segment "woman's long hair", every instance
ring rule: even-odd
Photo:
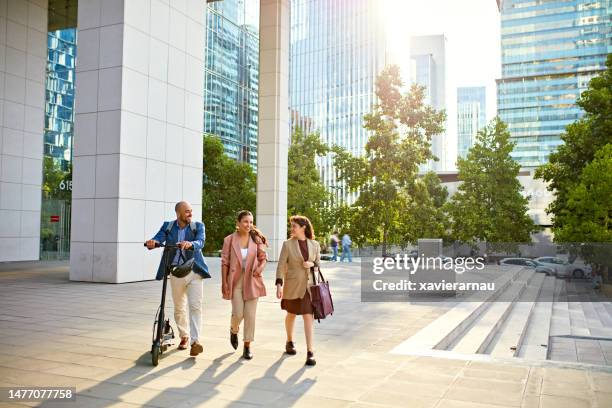
[[[268,246],[268,241],[264,234],[254,225],[253,225],[249,233],[254,242],[263,244]],[[237,215],[237,222],[240,222],[245,216],[249,216],[253,217],[253,215],[250,211],[246,210],[241,210]]]
[[[309,239],[313,240],[315,237],[314,230],[310,220],[305,216],[299,215],[295,215],[290,217],[290,222],[295,223],[303,227],[305,227],[305,236]]]

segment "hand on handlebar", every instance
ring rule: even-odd
[[[154,240],[148,240],[145,242],[145,246],[150,250],[155,249],[159,244],[160,243]]]

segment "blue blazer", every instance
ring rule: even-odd
[[[205,239],[205,228],[204,224],[200,222],[196,222],[196,234],[194,235],[188,224],[184,240],[192,242],[193,248],[183,252],[187,259],[195,258],[193,270],[204,278],[210,278],[211,276],[208,272],[208,267],[204,259],[202,252]],[[178,233],[179,229],[178,222],[175,222],[171,230],[167,234],[166,230],[168,226],[172,221],[165,221],[157,234],[151,239],[161,243],[174,244],[178,243]],[[166,264],[166,260],[163,255],[157,271],[156,279],[161,280],[164,276],[164,268]],[[164,251],[164,254],[174,257],[176,250]]]

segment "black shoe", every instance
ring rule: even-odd
[[[238,340],[238,334],[235,334],[230,331],[230,342],[232,346],[234,349],[235,351],[237,348],[239,343]]]
[[[251,360],[253,358],[253,354],[250,351],[250,346],[246,346],[245,344],[243,351],[243,353],[242,357],[247,360]]]
[[[287,343],[286,341],[286,353],[290,355],[294,355],[296,354],[296,350],[293,342],[292,341],[288,341]]]
[[[310,366],[314,366],[316,363],[316,359],[315,361],[313,353],[312,351],[308,351],[307,354],[307,358],[305,364],[305,365]]]

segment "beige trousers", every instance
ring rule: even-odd
[[[242,293],[245,269],[243,267],[239,281],[233,289],[232,301],[231,332],[237,335],[240,323],[244,320],[243,341],[246,342],[250,342],[254,340],[254,336],[257,304],[258,298],[251,299],[245,301]]]
[[[178,329],[180,338],[191,337],[191,343],[199,340],[202,314],[203,284],[203,277],[192,271],[184,277],[180,278],[170,275],[170,281],[174,306],[174,316]],[[189,326],[187,322],[187,304],[189,307]]]

